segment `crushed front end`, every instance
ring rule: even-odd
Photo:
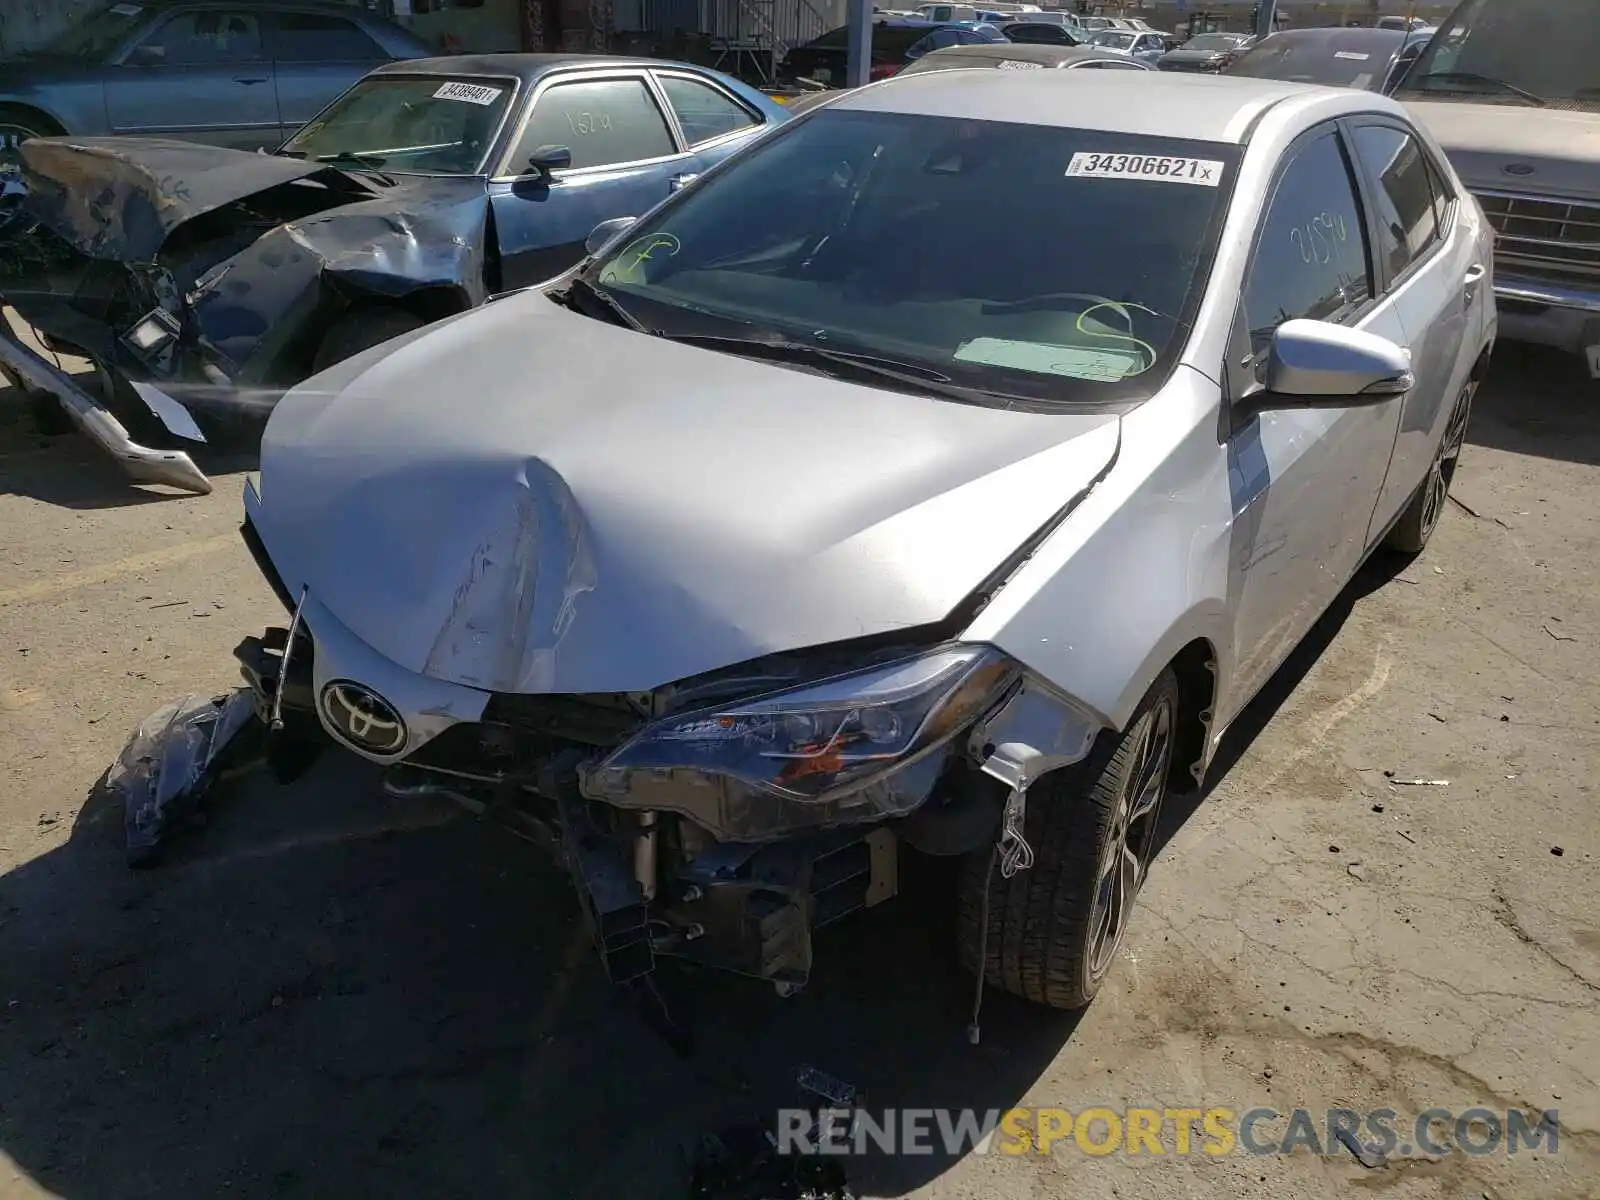
[[[407,673],[365,648],[311,592],[287,589],[247,520],[243,536],[291,614],[289,623],[237,647],[242,672],[288,748],[330,739],[386,766],[385,788],[395,795],[443,794],[549,850],[571,876],[609,978],[618,983],[640,978],[665,954],[770,981],[786,994],[808,981],[815,930],[896,895],[899,843],[937,854],[962,854],[994,840],[1008,790],[982,766],[1014,717],[1036,699],[1016,664],[989,647],[956,642],[882,641],[777,655],[641,694],[540,695],[481,692]],[[1062,760],[1086,753],[1094,723],[1053,709],[1054,737],[1075,743]],[[279,749],[285,761],[305,761],[300,749]]]

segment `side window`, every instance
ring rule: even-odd
[[[257,17],[252,13],[221,10],[204,10],[179,14],[163,24],[140,47],[164,65],[214,65],[264,59],[262,39]]]
[[[271,31],[272,57],[279,61],[313,62],[386,60],[388,56],[378,44],[353,21],[342,17],[309,13],[281,12],[275,18],[276,28]]]
[[[1362,215],[1353,181],[1337,134],[1329,131],[1303,146],[1284,169],[1267,208],[1244,289],[1244,301],[1254,354],[1261,355],[1279,323],[1296,318],[1338,320],[1372,296]]]
[[[606,166],[668,156],[677,151],[665,120],[642,79],[613,79],[557,84],[540,95],[512,158],[512,170],[520,170],[535,150],[544,145],[567,146],[572,152],[571,168]]]
[[[658,79],[690,145],[694,146],[757,124],[757,119],[743,107],[710,85],[681,76],[661,75]]]
[[[1376,200],[1381,254],[1392,275],[1397,275],[1430,251],[1437,240],[1438,228],[1426,156],[1416,139],[1392,126],[1364,125],[1354,130],[1356,152],[1367,175],[1377,182]]]

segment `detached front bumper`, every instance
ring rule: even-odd
[[[0,362],[28,388],[45,393],[59,401],[77,428],[123,466],[128,475],[135,481],[164,484],[197,494],[206,494],[214,490],[210,481],[185,451],[152,448],[138,444],[102,401],[91,394],[68,374],[16,338],[8,323],[0,319]]]
[[[1545,281],[1519,279],[1501,269],[1497,271],[1495,294],[1499,315],[1500,335],[1506,339],[1551,347],[1572,353],[1583,354],[1592,347],[1600,347],[1600,287],[1584,288]]]

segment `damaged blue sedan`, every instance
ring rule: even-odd
[[[211,486],[186,453],[143,443],[206,438],[202,427],[220,418],[261,417],[284,391],[309,375],[401,334],[560,274],[583,257],[585,238],[599,221],[646,211],[788,115],[784,108],[733,78],[689,65],[583,55],[485,55],[391,63],[366,76],[270,155],[157,139],[44,137],[21,146],[27,197],[6,225],[7,252],[0,255],[0,303],[11,305],[49,349],[85,357],[96,367],[86,387],[0,328],[0,366],[38,396],[50,397],[139,479],[207,492]]]

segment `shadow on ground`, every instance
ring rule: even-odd
[[[1589,378],[1585,358],[1533,346],[1505,343],[1497,346],[1487,381],[1475,398],[1468,442],[1510,452],[1592,465],[1600,463],[1600,382]]]
[[[534,848],[449,810],[416,808],[381,796],[364,764],[330,755],[309,780],[289,789],[252,777],[177,857],[153,872],[133,873],[122,864],[121,814],[99,789],[90,796],[65,844],[0,878],[0,1072],[8,1081],[0,1119],[0,1148],[35,1182],[64,1198],[341,1195],[683,1197],[685,1148],[722,1126],[796,1102],[796,1068],[810,1063],[865,1090],[873,1106],[1008,1108],[1018,1100],[1060,1050],[1076,1020],[990,993],[981,1047],[963,1038],[972,989],[949,953],[953,886],[937,864],[909,872],[900,901],[823,935],[813,985],[794,999],[731,976],[663,971],[666,990],[693,1025],[695,1047],[680,1058],[601,977],[565,882]],[[859,1163],[854,1176],[875,1192],[901,1193],[945,1171],[948,1159],[912,1157]]]

